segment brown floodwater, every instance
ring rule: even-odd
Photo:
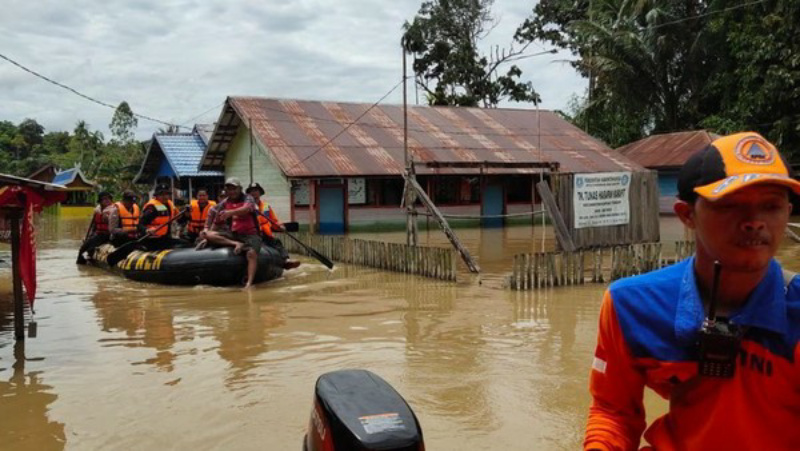
[[[129,281],[95,268],[78,267],[73,263],[85,223],[41,224],[38,266],[39,286],[36,307],[38,338],[26,340],[24,349],[14,346],[9,301],[10,269],[0,267],[0,446],[5,450],[97,449],[237,449],[298,450],[308,422],[315,380],[321,373],[344,368],[365,368],[382,376],[406,398],[421,421],[427,450],[494,450],[579,449],[589,401],[587,384],[603,284],[520,293],[502,289],[502,278],[510,271],[512,254],[541,248],[541,229],[522,226],[496,230],[461,229],[457,232],[484,269],[480,278],[461,272],[458,284],[340,264],[331,272],[310,260],[280,280],[260,285],[253,292],[203,286],[188,288],[158,286]],[[682,238],[682,231],[674,219],[662,220],[662,238],[666,241]],[[444,245],[446,239],[437,229],[421,233],[422,244]],[[362,238],[403,242],[403,233],[360,234]],[[665,403],[650,396],[647,404],[650,417],[665,411]],[[781,255],[796,261],[796,245],[786,244]],[[547,230],[545,248],[554,246]]]

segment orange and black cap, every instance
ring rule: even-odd
[[[789,164],[773,145],[756,132],[745,132],[722,137],[712,142],[709,146],[690,157],[680,170],[678,177],[678,198],[688,202],[693,202],[699,196],[712,201],[745,187],[756,184],[778,184],[786,187],[795,193],[800,194],[800,182],[793,179]]]

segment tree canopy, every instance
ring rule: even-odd
[[[78,166],[89,179],[97,183],[104,189],[117,193],[131,186],[133,179],[143,160],[142,143],[135,141],[136,119],[127,103],[123,101],[115,112],[109,127],[112,133],[112,139],[107,142],[101,132],[94,130],[84,121],[78,121],[72,133],[63,131],[47,132],[35,119],[26,119],[17,124],[7,121],[0,121],[0,172],[26,177],[48,163],[62,169]]]
[[[491,13],[492,0],[430,0],[423,3],[416,17],[404,25],[403,48],[414,55],[413,69],[418,83],[424,90],[430,105],[447,105],[495,107],[502,100],[537,103],[541,100],[530,82],[521,81],[522,70],[511,62],[522,56],[528,44],[523,44],[518,48],[498,49],[488,55],[482,55],[478,45],[494,29],[496,22]]]
[[[800,151],[800,43],[798,35],[800,0],[767,0],[760,2],[723,0],[667,2],[652,0],[541,0],[534,8],[531,16],[517,30],[517,38],[524,42],[541,40],[574,53],[573,67],[591,80],[586,96],[573,104],[571,118],[588,132],[615,147],[652,133],[708,128],[720,133],[747,130],[759,131],[789,153]]]

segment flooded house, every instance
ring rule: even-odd
[[[659,195],[659,211],[663,214],[673,214],[672,208],[677,195],[677,179],[679,170],[692,154],[706,147],[720,136],[705,130],[699,130],[652,135],[648,137],[625,145],[616,149],[620,153],[646,168],[657,171],[658,175]]]
[[[197,189],[204,188],[210,191],[211,196],[216,196],[221,189],[224,181],[222,172],[214,170],[199,170],[199,164],[207,145],[209,136],[208,132],[210,125],[197,124],[190,133],[155,133],[149,143],[145,157],[139,171],[134,179],[134,183],[147,186],[147,191],[152,190],[156,184],[163,183],[172,186],[175,193],[175,198],[188,202],[194,195]]]
[[[36,171],[28,176],[28,178],[34,180],[50,184],[60,185],[66,188],[66,198],[55,206],[62,217],[86,217],[90,215],[94,208],[96,201],[96,192],[97,188],[96,183],[88,179],[79,166],[64,170],[61,170],[51,163],[40,168]]]
[[[382,224],[404,224],[406,212],[401,206],[404,189],[403,173],[406,166],[404,139],[404,110],[402,106],[353,103],[289,100],[253,97],[229,97],[225,102],[200,164],[200,171],[216,171],[241,179],[243,183],[258,182],[265,188],[267,200],[282,219],[308,224],[321,233],[343,233],[355,227]],[[443,214],[468,218],[492,217],[483,221],[483,226],[502,226],[516,214],[528,221],[541,202],[534,184],[556,173],[595,173],[644,170],[640,166],[583,132],[552,111],[521,109],[410,106],[408,110],[407,148],[418,182]]]

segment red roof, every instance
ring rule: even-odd
[[[704,148],[719,136],[704,130],[654,135],[628,144],[617,149],[619,153],[647,168],[680,168],[691,155]]]
[[[372,108],[367,104],[288,100],[248,97],[228,97],[201,164],[201,169],[222,169],[225,155],[241,124],[252,124],[253,132],[258,141],[264,145],[287,177],[335,177],[400,175],[404,167],[403,134],[403,107],[395,105],[379,105]],[[531,167],[557,163],[559,172],[598,172],[642,170],[640,166],[596,140],[551,111],[449,107],[410,106],[408,116],[408,148],[416,163],[440,163],[440,168],[417,167],[420,174],[433,173],[451,174],[476,173],[480,169],[447,167],[441,163],[489,163],[492,168],[483,171],[489,173],[530,173],[539,171]],[[499,167],[508,162],[510,167]]]

